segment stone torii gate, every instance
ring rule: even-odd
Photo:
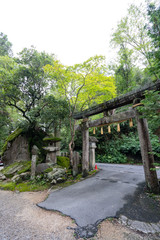
[[[159,192],[159,184],[156,171],[151,171],[151,168],[154,168],[154,156],[149,152],[152,152],[151,142],[149,136],[147,120],[141,117],[136,109],[136,107],[140,105],[140,100],[144,98],[144,94],[146,90],[160,90],[160,80],[157,80],[157,82],[148,84],[142,87],[137,90],[132,91],[119,97],[113,99],[81,112],[74,115],[74,119],[78,120],[83,119],[80,125],[76,126],[76,130],[82,130],[82,169],[83,175],[87,175],[89,168],[89,128],[94,127],[100,127],[114,123],[119,123],[136,117],[137,127],[140,143],[142,160],[144,168],[145,178],[147,187],[153,192],[155,193]],[[106,116],[106,113],[111,110],[124,106],[129,104],[134,104],[127,111],[118,113],[110,116]],[[105,117],[92,121],[89,120],[89,117],[100,113],[104,113]]]

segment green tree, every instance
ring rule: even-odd
[[[54,65],[46,65],[45,70],[53,81],[53,85],[57,87],[57,94],[66,99],[67,103],[68,101],[69,112],[68,116],[70,129],[70,139],[69,148],[71,160],[71,163],[73,163],[73,154],[75,131],[75,125],[76,121],[73,118],[73,114],[77,111],[81,111],[90,106],[96,103],[99,103],[112,98],[116,95],[116,91],[113,77],[108,77],[106,74],[106,68],[104,63],[105,59],[101,56],[96,56],[91,58],[82,64],[77,64],[73,66],[67,67],[64,66],[58,62],[54,62]]]
[[[8,56],[12,55],[12,49],[11,51],[12,43],[8,41],[8,38],[6,34],[5,36],[5,34],[1,32],[0,35],[0,56],[4,56],[8,55]]]
[[[144,118],[148,118],[147,119],[149,123],[149,126],[152,131],[155,132],[159,129],[160,129],[160,92],[158,91],[146,91],[145,95],[145,99],[140,102],[144,105],[138,108],[141,113],[142,113]],[[160,132],[159,135],[160,137]]]
[[[115,75],[117,90],[118,94],[123,93],[141,85],[149,81],[152,81],[153,77],[149,73],[149,68],[153,66],[153,63],[149,57],[148,53],[153,47],[151,43],[151,39],[148,33],[146,28],[147,20],[147,14],[145,6],[141,5],[137,6],[133,4],[129,7],[128,12],[126,17],[122,18],[114,32],[113,32],[111,40],[111,44],[113,47],[118,49],[117,59],[114,61],[116,62],[111,65],[111,69],[114,71]]]
[[[53,62],[53,57],[43,52],[41,53],[34,49],[35,48],[27,49],[26,48],[19,54],[19,58],[14,60],[10,58],[5,56],[0,58],[0,98],[3,103],[18,110],[24,118],[28,121],[29,125],[33,128],[36,126],[38,117],[40,117],[41,112],[47,104],[44,101],[44,97],[48,89],[48,80],[45,75],[43,68],[46,64]]]
[[[160,4],[159,7],[156,7],[155,4],[150,4],[148,7],[149,24],[145,26],[148,31],[148,33],[152,40],[152,51],[149,51],[148,57],[152,63],[152,64],[150,67],[150,72],[156,76],[156,79],[160,78]]]
[[[141,4],[140,6],[137,6],[133,4],[129,7],[128,11],[127,16],[121,19],[120,23],[117,26],[117,28],[112,35],[111,43],[112,41],[114,45],[114,46],[121,47],[121,42],[125,43],[127,48],[132,50],[133,51],[136,58],[136,62],[139,62],[137,63],[145,66],[145,67],[149,65],[150,63],[151,65],[149,57],[148,59],[148,53],[152,47],[151,42],[151,40],[148,34],[146,27],[145,27],[147,22],[145,6]]]

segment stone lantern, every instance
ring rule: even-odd
[[[95,149],[97,148],[96,144],[98,141],[96,137],[90,136],[89,139],[89,170],[94,170],[95,168]]]
[[[59,138],[51,137],[47,137],[42,140],[48,143],[48,146],[42,148],[45,149],[47,152],[46,159],[46,163],[56,164],[57,162],[57,152],[60,150],[57,146],[56,148],[56,143],[62,140]]]

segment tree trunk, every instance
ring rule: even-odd
[[[72,168],[73,166],[74,156],[73,152],[74,148],[74,144],[75,130],[75,125],[76,121],[74,120],[72,123],[72,118],[71,116],[69,120],[70,122],[70,126],[71,136],[71,140],[69,144],[69,149],[70,161]]]
[[[152,148],[149,135],[148,126],[147,120],[143,118],[140,118],[140,116],[137,110],[135,110],[136,114],[137,126],[140,144],[141,150],[141,154],[144,168],[145,178],[147,186],[151,192],[155,193],[155,194],[159,193],[159,185],[156,170],[150,170],[154,168],[155,168],[154,163],[154,157],[152,153],[151,155],[152,149]]]
[[[58,138],[60,138],[61,134],[60,133],[60,127],[55,127],[54,130],[54,136]],[[59,148],[57,149],[59,149],[56,153],[57,156],[60,156],[60,154],[61,142],[59,141],[60,142],[56,142],[55,146]]]
[[[82,172],[83,176],[87,176],[88,175],[89,167],[89,134],[88,121],[83,121],[82,124],[82,142],[83,140],[82,145]]]

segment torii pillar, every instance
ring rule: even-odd
[[[82,123],[82,173],[84,177],[88,175],[89,169],[89,132],[88,119],[84,119]]]
[[[142,160],[144,169],[146,183],[148,188],[152,192],[156,194],[159,193],[159,184],[157,176],[156,170],[152,170],[155,168],[154,163],[154,156],[152,153],[152,148],[150,139],[149,134],[147,119],[143,118],[142,117],[139,113],[137,109],[135,109],[137,125],[137,127],[139,138],[140,143]]]

